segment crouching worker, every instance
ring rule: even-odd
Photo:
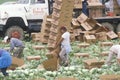
[[[120,45],[113,45],[110,49],[110,50],[107,61],[106,62],[107,65],[111,65],[111,62],[114,55],[117,55],[117,61],[120,66]]]
[[[1,49],[0,50],[0,69],[2,73],[4,76],[8,76],[8,73],[6,71],[8,67],[12,64],[12,56],[11,58],[10,53],[5,50]]]
[[[61,27],[61,31],[62,35],[60,40],[58,41],[56,45],[59,46],[60,43],[61,45],[61,50],[59,54],[60,59],[61,61],[60,65],[67,66],[68,66],[68,59],[69,61],[68,56],[71,50],[70,39],[70,34],[67,30],[66,27]]]
[[[23,42],[19,39],[15,38],[9,38],[8,37],[7,42],[10,42],[10,50],[9,51],[14,54],[12,55],[15,57],[21,58],[23,54],[24,46]],[[15,50],[15,48],[16,48],[16,49]]]

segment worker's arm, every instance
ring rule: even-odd
[[[120,66],[120,51],[117,56],[117,61]]]
[[[10,52],[12,52],[15,46],[13,41],[11,39],[10,44]]]
[[[60,38],[60,40],[56,43],[56,47],[54,48],[57,48],[61,43],[64,39],[65,38]]]

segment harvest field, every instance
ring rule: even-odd
[[[88,48],[80,48],[76,45],[80,44],[80,42],[75,42],[71,43],[72,47],[72,50],[70,54],[70,65],[67,67],[65,67],[61,66],[58,71],[47,71],[42,68],[40,69],[36,68],[46,59],[47,59],[45,55],[47,51],[47,49],[39,50],[34,50],[32,47],[32,46],[37,45],[42,45],[41,43],[25,42],[24,42],[25,44],[24,55],[23,59],[25,60],[25,64],[27,65],[24,69],[16,68],[18,69],[11,71],[13,70],[8,70],[7,72],[9,73],[9,77],[4,77],[1,72],[0,75],[0,80],[39,80],[39,78],[45,78],[47,80],[55,80],[56,77],[74,77],[78,79],[79,80],[99,80],[99,76],[101,75],[110,74],[119,74],[120,76],[120,68],[115,61],[117,59],[113,59],[113,63],[114,62],[111,66],[103,65],[102,68],[94,68],[90,70],[86,69],[85,68],[83,61],[88,59],[89,58],[82,58],[84,57],[78,58],[74,57],[74,54],[77,53],[89,53],[90,55],[89,59],[92,59],[95,58],[99,60],[104,59],[105,61],[107,57],[101,57],[99,54],[104,51],[108,51],[109,49],[109,47],[100,47],[99,44],[101,42],[98,42],[89,46]],[[29,61],[27,60],[26,59],[27,56],[31,56],[29,55],[40,55],[41,57],[41,59],[36,61],[36,60]],[[4,45],[5,44],[0,44],[1,48],[6,48],[10,46],[8,44]],[[118,44],[119,42],[119,40],[113,40],[114,44]]]

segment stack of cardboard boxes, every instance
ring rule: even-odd
[[[74,6],[74,0],[55,0],[55,4],[54,2],[53,6],[52,22],[51,22],[52,24],[50,30],[48,42],[48,46],[50,51],[48,55],[47,53],[48,60],[44,61],[43,64],[44,68],[48,70],[57,70],[58,68],[59,60],[57,56],[58,55],[60,51],[60,47],[55,48],[56,44],[60,39],[62,34],[60,30],[61,27],[64,26],[68,29],[69,32],[71,29],[72,14]]]
[[[51,25],[51,20],[52,22],[51,16],[46,16],[45,14],[43,21],[41,30],[41,34],[40,41],[43,43],[48,43],[49,36]]]
[[[50,30],[51,24],[51,20],[52,22],[51,16],[49,16],[45,15],[43,20],[42,24],[41,28],[42,26],[41,31],[40,33],[33,33],[31,34],[32,38],[33,43],[34,42],[38,42],[47,43],[48,41]]]
[[[118,0],[113,0],[113,11],[114,15],[120,15],[120,7],[117,1]]]
[[[95,18],[98,17],[102,17],[103,15],[103,11],[104,5],[103,7],[102,2],[101,4],[99,0],[88,0],[88,4],[89,12],[89,17]]]
[[[83,42],[93,43],[97,41],[105,41],[109,39],[109,40],[114,39],[118,37],[118,35],[112,31],[109,30],[104,26],[100,24],[95,20],[93,18],[89,18],[83,13],[77,18],[72,20],[72,25],[74,26],[72,26],[74,29],[74,33],[76,37],[79,37],[79,40]]]

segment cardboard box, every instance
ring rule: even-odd
[[[40,60],[41,57],[39,56],[27,56],[26,59],[29,60]]]
[[[88,22],[85,22],[80,25],[87,31],[93,29],[89,24]]]
[[[88,43],[95,43],[96,41],[96,37],[93,35],[84,35],[85,41]]]
[[[102,3],[98,0],[88,0],[88,5],[91,6],[102,6]]]
[[[57,53],[53,51],[51,52],[46,53],[46,57],[49,59],[51,59],[57,57],[58,57]]]
[[[104,16],[103,15],[103,6],[90,6],[88,7],[89,9],[89,17],[96,18]]]
[[[58,28],[55,27],[51,27],[50,30],[51,32],[58,33]]]
[[[120,32],[117,33],[118,37],[119,39],[120,37]]]
[[[57,41],[55,40],[57,40],[57,36],[50,35],[49,38],[50,39]]]
[[[42,63],[45,69],[49,71],[53,71],[58,70],[58,65],[59,63],[58,58],[54,58],[46,60]]]
[[[48,42],[49,37],[45,37],[45,36],[41,39],[40,40],[41,42],[47,44],[45,43],[49,43]]]
[[[31,40],[33,41],[31,42],[41,42],[41,38],[35,38]]]
[[[53,48],[54,49],[56,45],[56,43],[54,42],[50,42],[52,43],[48,42],[48,47]],[[49,39],[49,41],[50,41],[50,40]]]
[[[60,17],[60,13],[53,11],[52,15],[58,18]]]
[[[82,9],[82,0],[75,0],[74,4],[74,8],[81,9]]]
[[[38,79],[33,79],[36,80],[47,80],[43,78],[36,78]]]
[[[100,53],[100,56],[104,56],[102,57],[107,56],[108,56],[109,52],[110,51],[108,51]]]
[[[114,4],[113,8],[113,12],[115,16],[119,14],[120,14],[120,7],[117,1],[118,0],[113,0],[113,6]]]
[[[91,31],[80,31],[80,40],[81,42],[85,41],[84,35],[91,35],[95,34]]]
[[[77,19],[73,18],[75,19],[72,19],[72,25],[75,26],[80,26],[80,24]]]
[[[19,67],[23,65],[24,65],[24,60],[16,57],[12,57],[12,64],[15,65],[17,66],[15,67]]]
[[[97,68],[95,67],[99,68],[106,62],[103,60],[91,59],[87,59],[89,60],[85,60],[84,63],[86,69],[90,69],[95,68]]]
[[[100,46],[102,47],[109,46],[113,46],[113,43],[111,42],[100,42]]]
[[[25,64],[19,67],[21,69],[25,69],[28,65]]]
[[[41,69],[44,70],[44,69],[43,65],[38,65],[37,69]]]
[[[77,57],[89,57],[89,54],[87,53],[75,53],[74,56]]]
[[[75,35],[74,34],[70,34],[70,40],[71,42],[75,41]]]
[[[77,45],[81,48],[85,48],[90,46],[90,44],[88,43],[82,43]]]
[[[109,39],[113,39],[118,38],[118,35],[112,31],[108,31],[110,32],[106,33]]]
[[[111,75],[102,75],[100,76],[100,80],[120,80],[120,75],[117,75],[113,74]]]
[[[75,36],[79,36],[81,31],[83,30],[80,29],[74,29],[73,32]]]
[[[34,49],[38,50],[45,49],[45,46],[42,46],[37,45],[33,46],[33,50]]]
[[[107,39],[107,37],[106,32],[100,32],[95,34],[97,40],[102,41],[106,41]]]
[[[54,80],[78,80],[75,78],[68,77],[65,77],[61,78],[57,78]]]
[[[58,9],[60,10],[62,6],[61,4],[54,3],[53,6],[53,8]]]
[[[88,18],[83,12],[77,19],[80,23],[84,23]]]
[[[52,22],[51,23],[58,26],[59,23],[58,20],[52,20]]]
[[[37,38],[41,38],[40,35],[41,37],[41,33],[31,33],[31,35],[32,39]]]
[[[92,28],[96,27],[97,21],[96,20],[92,18],[88,18],[86,21]]]

